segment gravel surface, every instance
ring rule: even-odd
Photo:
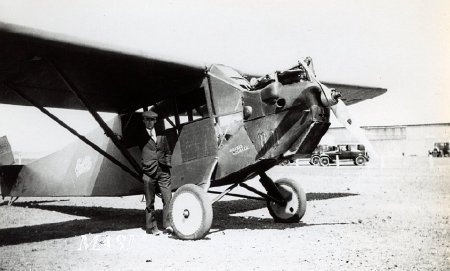
[[[142,228],[144,224],[144,204],[139,196],[116,198],[21,198],[12,206],[0,205],[0,270],[351,270],[450,270],[450,158],[427,158],[409,157],[389,160],[377,165],[371,164],[361,167],[346,165],[325,167],[314,167],[305,165],[276,167],[267,173],[274,179],[286,177],[298,180],[307,193],[308,201],[307,211],[301,223],[289,224],[274,223],[269,214],[264,201],[244,200],[228,197],[213,205],[214,218],[211,230],[205,239],[196,241],[183,241],[168,235],[156,236],[146,235]],[[262,190],[256,179],[247,183]],[[236,188],[233,193],[248,193]],[[157,198],[157,208],[161,208],[161,201]],[[159,211],[157,217],[160,223],[161,215]]]

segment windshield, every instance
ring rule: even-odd
[[[220,66],[220,69],[223,74],[227,77],[231,79],[238,85],[247,90],[251,88],[249,82],[239,73],[235,70],[229,67],[225,66]]]

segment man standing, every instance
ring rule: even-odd
[[[171,234],[173,231],[169,221],[169,206],[172,195],[171,194],[171,177],[170,173],[171,161],[171,152],[166,136],[156,136],[154,127],[158,116],[156,112],[152,111],[145,111],[142,115],[149,137],[147,142],[142,149],[142,160],[144,188],[146,200],[146,233],[151,234],[158,235],[162,232],[158,229],[155,217],[155,209],[154,207],[156,188],[159,187],[162,195],[163,207],[163,227],[166,233]]]

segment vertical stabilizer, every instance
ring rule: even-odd
[[[0,165],[12,165],[14,162],[14,157],[12,152],[11,147],[8,140],[6,136],[2,136],[1,138],[0,136]]]

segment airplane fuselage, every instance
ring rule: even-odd
[[[310,80],[305,69],[294,69],[286,72],[273,75],[267,81],[255,87],[245,84],[244,79],[226,67],[220,65],[211,67],[207,75],[207,98],[211,100],[210,105],[211,117],[185,125],[181,131],[174,150],[173,163],[173,169],[174,187],[178,187],[199,177],[197,183],[211,177],[211,186],[217,186],[244,181],[258,174],[266,171],[287,157],[297,152],[302,153],[311,153],[327,130],[329,126],[329,108],[324,107],[321,101],[322,89],[316,81]]]

